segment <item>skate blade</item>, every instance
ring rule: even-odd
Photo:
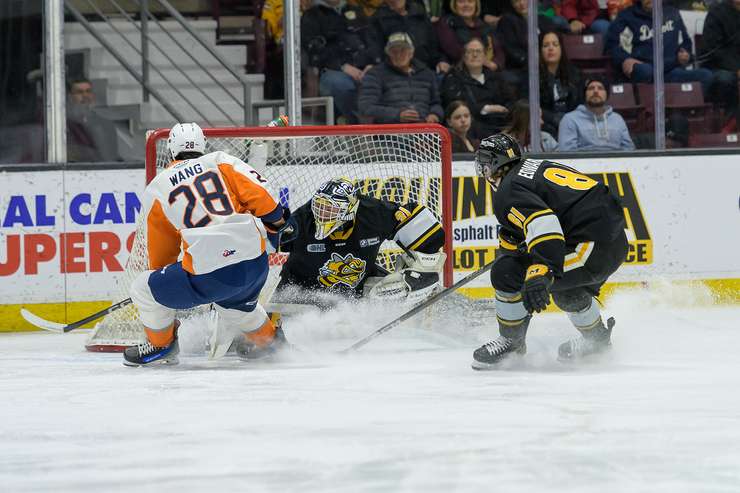
[[[478,361],[474,359],[471,364],[471,368],[476,371],[508,370],[517,365],[517,362],[522,360],[524,355],[516,353],[512,353],[498,361],[494,363],[487,363]]]
[[[588,355],[576,355],[569,357],[558,355],[557,360],[560,363],[567,365],[573,365],[581,363],[597,363],[609,357],[611,350],[611,344],[609,346],[599,351],[587,354]]]
[[[137,367],[149,367],[170,366],[179,365],[179,358],[175,357],[173,358],[165,358],[147,363],[135,363],[124,360],[123,363],[124,366],[132,368]]]

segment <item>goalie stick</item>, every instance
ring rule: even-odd
[[[472,281],[492,268],[494,260],[477,271],[470,274],[451,286],[435,294],[423,302],[415,306],[408,311],[347,348],[341,351],[340,354],[346,354],[356,350],[364,346],[375,338],[399,325],[403,322],[460,288]]]
[[[60,333],[65,333],[80,327],[88,323],[99,319],[110,313],[126,306],[133,302],[130,297],[105,309],[95,313],[87,317],[70,324],[63,324],[46,320],[32,313],[24,308],[20,310],[22,317],[29,323],[39,328],[50,331]]]

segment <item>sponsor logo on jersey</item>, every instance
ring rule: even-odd
[[[326,250],[326,245],[322,243],[318,243],[320,244],[308,244],[306,248],[308,252],[317,253],[325,252]]]
[[[380,238],[376,236],[377,237],[366,238],[360,239],[359,244],[361,248],[372,246],[376,245],[380,243]]]
[[[231,249],[227,249],[223,251],[222,256],[224,257],[228,257],[236,253],[236,250]]]
[[[366,267],[366,261],[356,257],[350,253],[344,256],[337,253],[332,253],[330,257],[319,270],[319,275],[317,279],[322,285],[331,288],[342,286],[356,288],[363,279],[365,275]]]

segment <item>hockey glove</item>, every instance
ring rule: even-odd
[[[543,264],[534,264],[528,267],[522,291],[522,299],[525,309],[530,313],[543,311],[550,302],[550,289],[553,283],[553,275],[549,268]]]
[[[287,207],[283,209],[283,214],[282,218],[284,222],[278,226],[276,224],[263,221],[267,235],[267,239],[275,250],[275,251],[279,250],[280,244],[294,240],[298,233],[298,229],[297,222],[292,218],[290,210]],[[284,239],[286,236],[291,238],[287,241]]]

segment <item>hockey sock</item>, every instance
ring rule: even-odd
[[[149,341],[153,346],[158,347],[165,347],[171,343],[174,339],[175,327],[176,323],[174,322],[164,329],[156,330],[146,327],[145,328],[145,332]]]
[[[588,333],[595,328],[602,326],[600,310],[598,303],[595,303],[593,298],[591,298],[589,305],[584,309],[577,312],[567,312],[568,317],[577,329],[583,333]]]
[[[497,290],[495,295],[497,319],[499,324],[499,331],[502,336],[510,338],[517,338],[524,337],[530,317],[522,301],[522,297],[520,293],[509,293]]]

